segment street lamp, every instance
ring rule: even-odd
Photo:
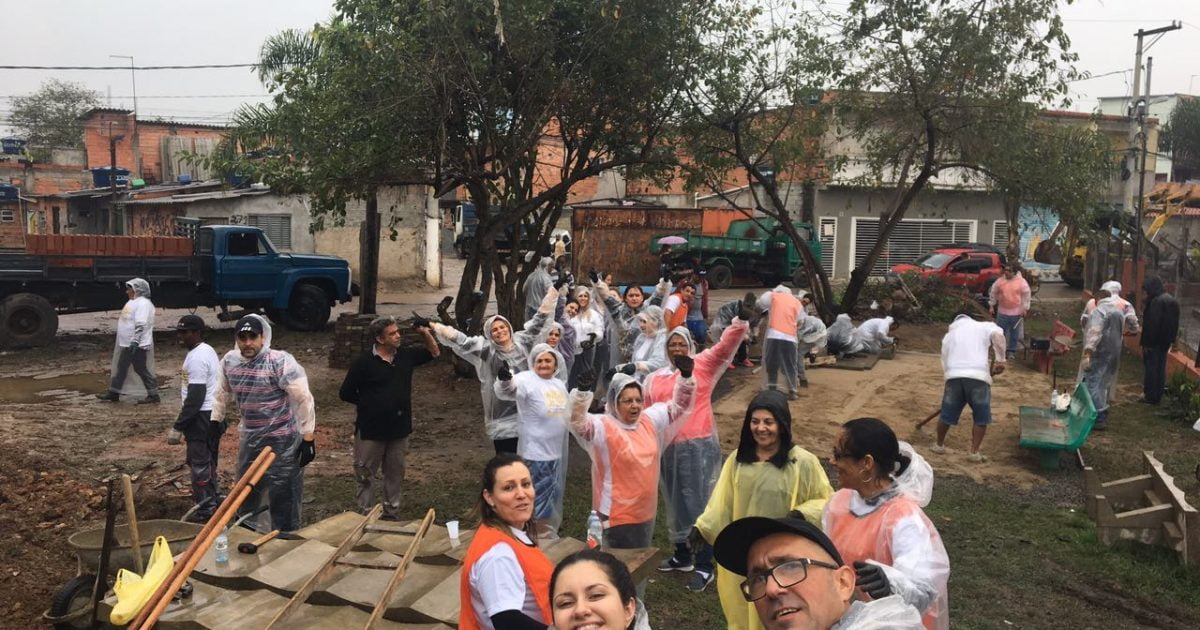
[[[132,90],[134,117],[135,121],[137,118],[137,108],[136,85],[136,73],[134,63],[134,57],[130,55],[109,55],[110,58],[117,58],[128,59],[130,63]]]

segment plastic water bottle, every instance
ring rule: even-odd
[[[216,565],[227,565],[229,560],[228,547],[228,543],[227,528],[220,533],[214,542],[215,558]]]
[[[1058,389],[1054,388],[1051,395],[1051,409],[1057,409],[1057,403],[1059,395]]]
[[[602,545],[602,526],[600,518],[597,512],[593,510],[589,513],[587,532],[587,544],[589,548],[596,549],[600,549]]]

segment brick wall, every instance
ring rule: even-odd
[[[117,167],[130,169],[135,174],[132,140],[135,125],[132,114],[106,110],[93,111],[84,128],[84,142],[88,168],[111,166],[109,149],[110,127],[112,135],[124,135],[123,139],[117,143],[116,152]],[[136,125],[142,166],[140,175],[150,183],[163,181],[163,168],[161,151],[162,139],[168,135],[219,141],[223,133],[222,128],[158,122],[138,121]]]

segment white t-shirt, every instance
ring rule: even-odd
[[[563,382],[557,378],[543,379],[531,370],[514,375],[517,403],[520,416],[518,450],[523,458],[534,461],[548,461],[561,460],[567,441],[567,425],[570,415],[567,390]]]
[[[118,346],[125,347],[136,341],[140,347],[147,348],[153,346],[153,333],[155,309],[153,303],[145,297],[138,296],[126,302],[122,310],[117,323],[116,337]]]
[[[553,620],[544,620],[534,594],[528,587],[525,577],[515,553],[508,544],[496,544],[483,554],[472,567],[469,576],[472,608],[483,630],[494,630],[490,617],[506,610],[518,610],[531,618],[549,623]],[[532,546],[532,542],[524,532],[516,528],[509,528],[520,543]]]
[[[206,343],[202,342],[186,354],[181,375],[181,397],[186,400],[188,385],[194,384],[202,384],[206,386],[205,398],[201,407],[200,411],[211,411],[218,386],[218,379],[221,368],[218,356],[213,348]]]
[[[682,305],[682,301],[679,294],[671,294],[667,298],[662,307],[664,312],[677,312]]]

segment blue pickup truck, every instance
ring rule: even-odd
[[[207,307],[219,309],[218,320],[229,321],[251,312],[265,312],[269,318],[293,330],[312,331],[322,329],[328,322],[333,304],[348,302],[355,293],[347,260],[331,256],[278,253],[260,228],[234,225],[218,225],[199,228],[193,241],[193,255],[169,257],[130,257],[75,255],[31,255],[25,252],[0,253],[0,347],[30,347],[48,344],[56,335],[59,314],[118,310],[126,303],[122,283],[137,276],[150,281],[154,305],[163,308],[188,308]]]

